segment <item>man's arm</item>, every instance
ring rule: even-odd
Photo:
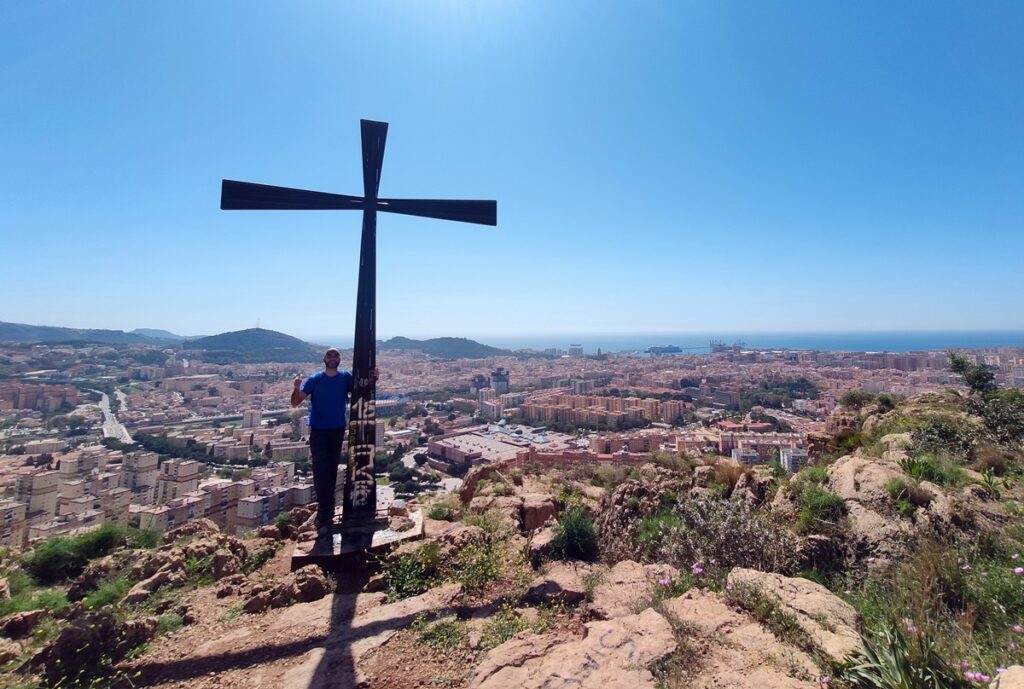
[[[292,407],[297,406],[305,400],[307,395],[301,390],[302,380],[301,375],[297,375],[294,380],[294,386],[290,400]]]

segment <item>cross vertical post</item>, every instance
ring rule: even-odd
[[[363,523],[376,517],[375,445],[376,425],[375,411],[376,325],[375,301],[376,273],[376,213],[379,184],[388,124],[363,120],[361,124],[361,139],[363,160],[364,206],[360,254],[352,372],[354,384],[350,406],[349,439],[351,459],[346,472],[343,499],[342,527]]]
[[[375,445],[376,425],[375,411],[376,370],[376,221],[377,211],[495,226],[497,201],[486,200],[380,199],[378,194],[388,123],[361,119],[364,195],[360,197],[229,180],[222,180],[221,210],[363,210],[363,218],[360,253],[352,375],[353,387],[349,413],[349,456],[344,487],[342,526],[359,526],[376,519]]]

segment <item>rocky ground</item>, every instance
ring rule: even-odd
[[[127,687],[386,688],[396,687],[541,688],[913,686],[865,668],[891,623],[906,666],[940,677],[927,686],[1024,688],[1017,617],[1024,614],[1024,572],[1019,563],[1021,483],[1011,465],[996,476],[978,463],[995,461],[981,452],[952,464],[921,442],[960,443],[936,417],[944,409],[960,428],[981,426],[957,401],[920,397],[894,409],[850,410],[859,440],[788,479],[765,467],[752,471],[724,461],[691,462],[663,456],[637,470],[523,471],[490,467],[469,473],[460,496],[426,504],[425,540],[404,544],[382,561],[327,577],[313,566],[289,574],[290,552],[308,526],[309,510],[298,510],[284,531],[272,526],[251,540],[229,537],[202,520],[165,535],[156,548],[122,548],[94,561],[65,586],[71,605],[57,613],[26,611],[0,618],[0,656],[6,684],[60,683],[70,667],[103,667],[104,683]],[[108,605],[89,606],[98,589],[125,581]]]

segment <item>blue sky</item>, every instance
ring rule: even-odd
[[[1011,2],[468,2],[6,2],[0,34],[0,320],[82,327],[159,327],[189,335],[261,326],[304,336],[352,332],[360,217],[354,212],[223,212],[218,208],[221,177],[350,194],[361,194],[359,118],[391,122],[381,185],[383,197],[498,199],[498,228],[380,215],[378,227],[378,333],[383,336],[596,332],[723,332],[927,329],[1024,329],[1024,231],[1024,4]]]

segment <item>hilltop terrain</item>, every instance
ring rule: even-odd
[[[384,341],[378,341],[379,350],[394,350],[398,349],[417,350],[434,357],[446,359],[477,359],[495,356],[511,355],[510,351],[482,344],[466,338],[443,337],[424,340],[418,340],[402,337],[394,337]]]
[[[478,689],[533,687],[980,687],[999,679],[1001,689],[1023,686],[1024,532],[1020,519],[1024,400],[1018,391],[996,391],[976,380],[971,395],[953,392],[898,399],[861,393],[847,395],[815,460],[791,477],[775,466],[746,467],[721,458],[690,459],[657,450],[643,466],[560,467],[502,464],[471,470],[459,495],[425,501],[427,539],[401,546],[381,562],[327,578],[313,568],[286,573],[291,541],[311,529],[309,509],[299,508],[247,538],[228,536],[203,519],[157,537],[118,529],[50,542],[2,561],[6,589],[0,657],[9,684],[111,677],[130,687],[472,687]]]

